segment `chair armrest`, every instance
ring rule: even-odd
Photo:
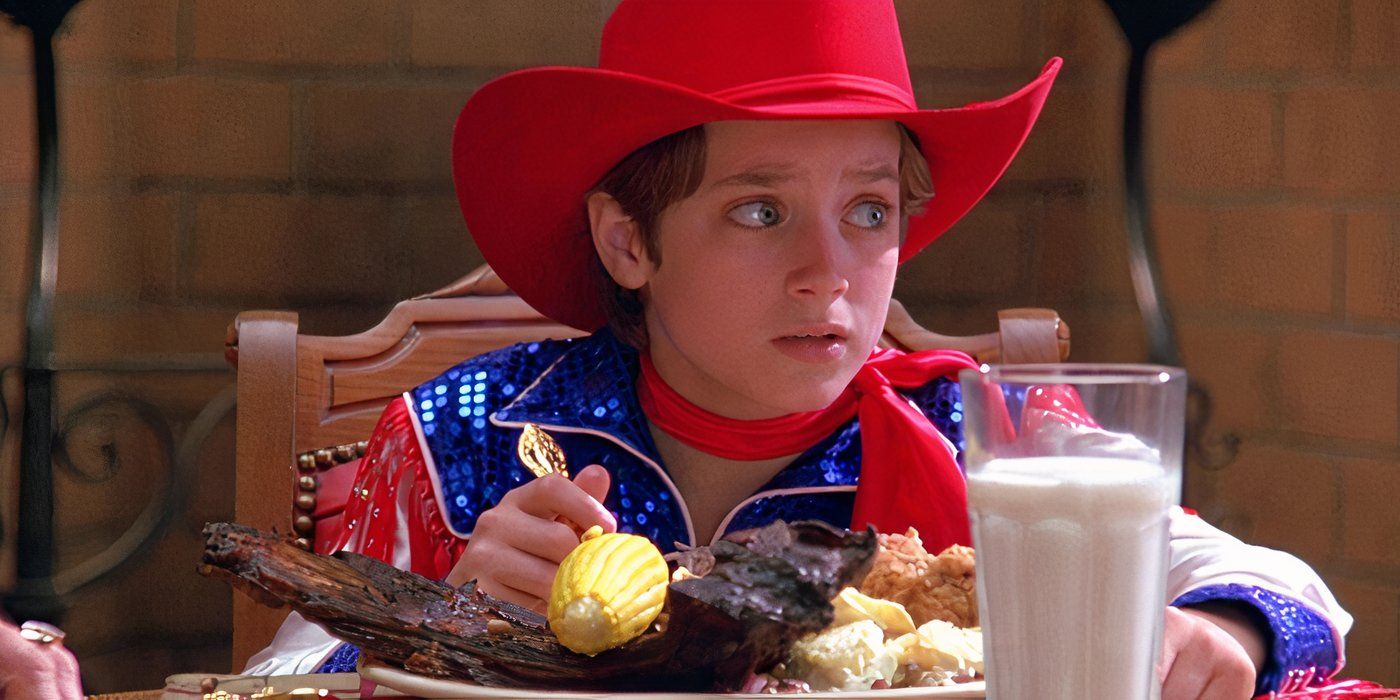
[[[1069,328],[1052,309],[1026,308],[1009,309],[999,312],[999,331],[971,336],[948,336],[935,333],[918,324],[898,300],[891,299],[881,345],[909,351],[936,349],[952,349],[966,352],[980,362],[1018,364],[1060,362],[1068,357],[1070,349]]]

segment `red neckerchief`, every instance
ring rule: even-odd
[[[642,409],[654,425],[689,446],[715,456],[733,460],[759,460],[800,453],[821,441],[850,419],[858,416],[861,426],[862,462],[851,526],[855,530],[871,525],[883,533],[904,533],[910,526],[917,528],[925,547],[934,554],[952,544],[971,545],[965,478],[946,439],[942,437],[923,413],[895,389],[920,387],[933,379],[978,366],[968,355],[948,349],[907,353],[878,348],[861,368],[848,388],[826,409],[761,420],[737,420],[714,414],[691,403],[664,382],[644,353],[636,392]]]

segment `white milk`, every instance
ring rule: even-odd
[[[1155,673],[1165,602],[1169,505],[1174,502],[1174,481],[1155,463],[1113,458],[1040,457],[992,460],[969,477],[969,498],[978,569],[977,586],[987,659],[988,699],[1143,700],[1160,695]]]

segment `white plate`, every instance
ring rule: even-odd
[[[771,700],[776,696],[765,694],[732,694],[667,692],[653,693],[640,692],[630,693],[584,692],[554,690],[536,691],[482,686],[466,682],[430,678],[381,665],[363,665],[360,669],[361,677],[387,688],[407,694],[435,700],[463,700],[511,698],[521,700],[731,700]],[[787,695],[795,700],[891,700],[911,698],[985,698],[985,682],[978,682],[940,687],[891,689],[860,692],[818,692]]]

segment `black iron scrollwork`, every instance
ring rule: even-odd
[[[1156,43],[1194,19],[1213,4],[1214,0],[1106,0],[1131,48],[1125,89],[1123,135],[1126,227],[1129,245],[1129,262],[1135,297],[1146,331],[1149,359],[1153,362],[1176,366],[1182,365],[1169,306],[1159,283],[1159,268],[1149,213],[1143,153],[1143,101],[1146,69],[1151,52]],[[1188,390],[1187,451],[1202,468],[1218,469],[1232,462],[1237,452],[1239,441],[1237,436],[1228,434],[1208,442],[1205,433],[1213,412],[1213,402],[1206,387],[1193,377]]]
[[[77,0],[0,0],[0,9],[15,23],[30,29],[33,45],[33,64],[38,164],[34,197],[36,217],[31,229],[30,246],[34,260],[26,310],[26,336],[24,369],[25,405],[21,433],[20,501],[25,505],[19,512],[17,569],[20,578],[40,582],[23,594],[5,599],[5,606],[17,617],[53,621],[61,614],[62,604],[46,584],[53,572],[53,488],[50,446],[53,372],[49,365],[53,349],[53,309],[57,285],[59,160],[55,64],[53,46],[54,35]]]

